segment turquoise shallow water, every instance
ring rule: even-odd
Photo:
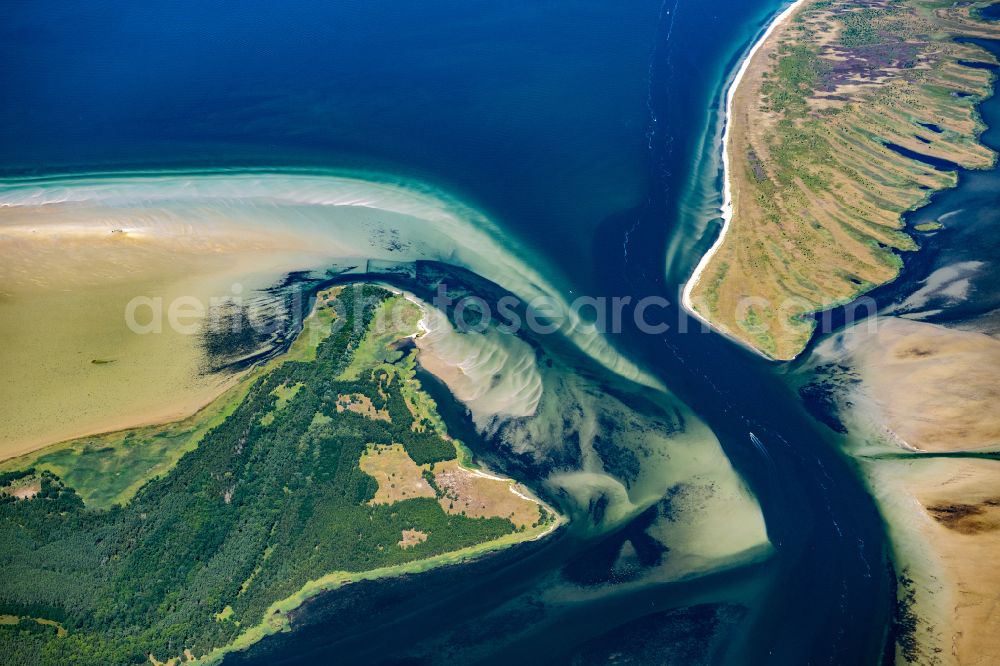
[[[10,174],[176,167],[304,166],[389,172],[424,180],[485,211],[506,232],[536,252],[538,269],[568,294],[674,296],[698,254],[702,214],[710,214],[720,182],[708,154],[716,149],[721,95],[739,56],[780,3],[769,0],[677,0],[618,3],[562,0],[525,4],[436,0],[418,4],[399,2],[168,4],[152,10],[123,2],[10,4],[0,22],[0,84],[8,99],[0,108],[0,169]],[[608,535],[570,534],[466,567],[399,581],[367,584],[310,603],[296,633],[269,639],[232,663],[375,663],[423,663],[432,654],[463,662],[587,662],[647,642],[677,663],[874,663],[880,659],[890,616],[891,588],[881,524],[857,477],[769,366],[711,334],[680,334],[676,305],[661,313],[673,328],[657,336],[627,328],[612,342],[669,386],[709,424],[761,502],[777,555],[767,563],[685,583],[616,590],[607,558],[626,542],[641,543],[645,516]],[[606,593],[585,601],[546,601],[555,582],[610,586]],[[494,460],[516,474],[516,461]]]

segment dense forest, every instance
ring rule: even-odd
[[[362,342],[376,308],[392,294],[374,286],[361,286],[360,308],[338,307],[335,324],[317,346],[314,360],[284,360],[258,378],[233,414],[215,428],[167,474],[147,482],[129,502],[103,511],[90,508],[55,474],[31,470],[4,475],[0,487],[34,475],[39,491],[28,499],[0,492],[0,664],[136,664],[188,654],[203,655],[262,621],[269,605],[295,593],[308,581],[334,571],[362,571],[418,559],[495,539],[516,529],[508,519],[447,515],[433,498],[417,498],[386,505],[367,504],[377,489],[376,481],[358,468],[367,443],[401,443],[417,464],[454,459],[456,447],[427,422],[414,427],[414,418],[389,367],[377,365],[352,380],[340,380]],[[389,421],[337,409],[338,395],[362,394],[391,417]],[[419,529],[430,537],[406,549],[398,545],[402,530]],[[317,307],[336,307],[336,300]]]

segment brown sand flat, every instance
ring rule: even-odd
[[[398,544],[402,549],[410,548],[426,541],[429,535],[425,532],[419,530],[407,529],[402,531],[402,537]]]
[[[916,622],[909,651],[900,650],[901,663],[982,666],[1000,663],[1000,570],[995,561],[1000,549],[1000,460],[952,459],[884,460],[871,463],[875,470],[872,476],[889,522],[900,571],[909,580],[900,586],[902,595],[912,590],[914,596],[910,609]]]
[[[378,486],[375,497],[371,500],[371,504],[389,504],[418,497],[435,497],[435,493],[427,481],[422,475],[422,470],[410,457],[403,446],[399,444],[390,445],[371,445],[359,461],[359,466],[362,471],[376,479]]]
[[[375,420],[391,421],[391,417],[386,409],[380,410],[376,409],[371,399],[366,395],[354,393],[356,394],[338,395],[336,405],[336,412],[350,411]]]
[[[536,523],[540,517],[539,505],[525,496],[512,492],[512,484],[510,480],[496,477],[462,467],[457,461],[448,461],[434,465],[435,482],[444,492],[444,496],[438,500],[447,513],[464,514],[471,517],[495,517],[508,518],[518,527],[525,527]]]
[[[136,229],[119,230],[120,220],[98,210],[38,206],[0,210],[0,368],[0,461],[70,438],[181,419],[203,407],[234,383],[235,377],[206,374],[201,339],[170,326],[169,307],[182,298],[209,306],[213,300],[272,284],[287,268],[300,266],[301,250],[282,234],[215,228],[203,231],[190,224],[146,224],[142,211],[135,211]],[[134,298],[159,299],[163,324],[158,332],[138,333],[126,324],[126,310]],[[149,310],[142,309],[135,319],[146,323]],[[195,320],[178,317],[182,326]]]
[[[908,447],[924,451],[965,451],[1000,446],[1000,341],[984,334],[957,330],[927,323],[894,318],[880,320],[877,334],[867,339],[858,352],[858,363],[865,385],[865,390],[887,426]]]

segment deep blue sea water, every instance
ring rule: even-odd
[[[8,14],[0,29],[0,82],[6,98],[0,110],[0,166],[45,170],[64,167],[298,165],[369,169],[418,177],[463,196],[514,225],[532,230],[532,241],[569,251],[555,253],[567,272],[586,273],[592,227],[605,216],[636,204],[644,194],[649,56],[658,27],[659,1],[637,0],[626,8],[602,1],[509,3],[454,0],[415,3],[346,0],[333,2],[160,3],[157,7],[123,2],[27,2]]]
[[[0,171],[11,173],[177,167],[310,166],[386,171],[427,180],[481,208],[543,256],[566,289],[597,295],[673,295],[698,256],[690,252],[664,271],[666,248],[679,238],[693,244],[700,233],[682,213],[694,179],[704,191],[717,191],[718,174],[698,166],[715,136],[723,89],[740,55],[781,3],[775,0],[542,0],[526,3],[475,0],[292,2],[171,2],[154,7],[122,1],[60,2],[7,2],[0,11]],[[539,599],[566,564],[588,559],[629,538],[631,526],[593,541],[571,535],[453,570],[357,587],[310,603],[299,631],[267,640],[232,663],[403,663],[422,644],[448,647],[447,628],[461,619],[461,640],[477,646],[476,661],[579,664],[655,634],[664,655],[697,653],[709,662],[742,664],[877,663],[881,658],[893,597],[881,522],[855,474],[769,366],[712,334],[678,334],[676,327],[658,337],[627,329],[614,343],[660,377],[710,425],[762,503],[777,555],[768,563],[682,584],[653,586],[552,608]],[[708,599],[750,600],[745,611],[666,611],[694,607]],[[750,444],[749,432],[760,438],[766,457]],[[721,643],[697,652],[713,636]],[[676,307],[663,316],[676,323]]]

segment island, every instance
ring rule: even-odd
[[[226,652],[242,648],[289,625],[288,613],[310,596],[357,580],[415,572],[544,536],[563,520],[521,485],[478,468],[462,443],[450,437],[433,401],[416,378],[414,337],[424,314],[418,303],[376,285],[358,284],[324,289],[287,352],[258,367],[206,408],[184,421],[76,439],[0,463],[0,538],[4,575],[0,587],[0,646],[6,663],[59,664],[217,663]]]
[[[935,219],[909,223],[906,214],[924,206],[935,192],[957,185],[959,169],[986,169],[995,166],[996,153],[978,140],[985,128],[976,106],[993,93],[997,59],[975,39],[1000,39],[1000,24],[980,16],[987,2],[954,3],[937,0],[797,0],[772,22],[742,65],[729,92],[723,146],[725,184],[722,232],[685,287],[685,305],[697,316],[737,342],[772,360],[796,360],[812,340],[818,313],[845,304],[850,326],[819,339],[802,359],[787,367],[809,412],[839,435],[839,442],[860,470],[881,512],[891,544],[898,603],[889,636],[897,664],[995,663],[1000,657],[996,603],[1000,588],[991,556],[1000,544],[1000,463],[997,459],[1000,425],[994,408],[1000,395],[1000,347],[994,327],[966,322],[949,326],[924,320],[940,312],[926,303],[961,303],[976,262],[958,263],[935,270],[909,298],[880,310],[854,299],[899,276],[902,256],[947,225]]]
[[[977,18],[978,3],[967,4],[933,0],[800,0],[779,16],[746,60],[729,92],[724,143],[725,196],[722,234],[698,266],[685,288],[686,307],[722,332],[771,359],[788,360],[799,355],[816,328],[813,314],[848,302],[897,276],[902,263],[898,252],[918,249],[904,225],[903,214],[925,204],[933,192],[956,185],[956,168],[983,169],[994,165],[996,154],[977,140],[984,128],[975,106],[992,93],[994,58],[986,49],[958,38],[1000,38],[1000,26]]]

